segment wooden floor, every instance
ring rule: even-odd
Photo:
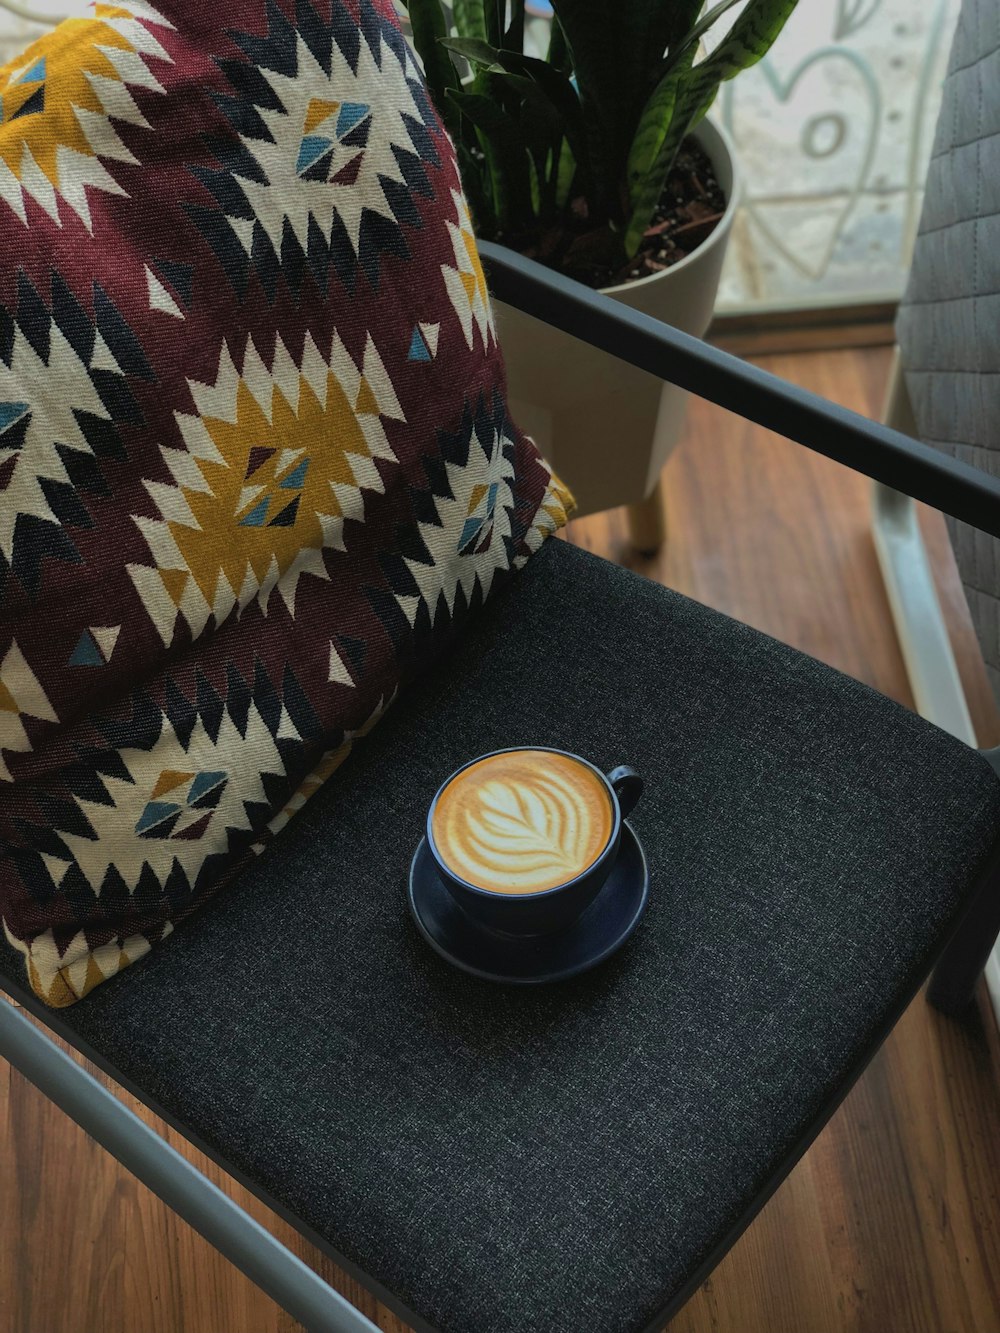
[[[672,1324],[673,1333],[990,1333],[1000,1330],[1000,1071],[988,1052],[993,1035],[977,1012],[961,1025],[942,1019],[917,1000],[821,1137],[720,1267]],[[669,542],[661,558],[647,563],[631,557],[619,513],[573,523],[569,538],[631,565],[839,667],[905,703],[911,702],[870,540],[866,483],[840,468],[704,404],[692,403],[686,437],[666,470]],[[298,1327],[4,1064],[0,1069],[0,1333],[294,1333]],[[878,415],[889,360],[886,349],[764,357],[767,368],[869,414]],[[1000,737],[940,522],[932,515],[926,527],[982,743],[997,743]],[[391,1333],[405,1329],[237,1187],[227,1189]],[[184,1151],[216,1180],[219,1173],[186,1147]]]

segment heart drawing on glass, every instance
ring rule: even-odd
[[[782,79],[766,58],[736,84],[726,85],[721,117],[734,140],[750,187],[743,208],[776,251],[806,278],[819,279],[825,272],[841,234],[867,182],[877,146],[881,116],[881,93],[871,68],[859,55],[842,47],[830,46],[814,51]]]

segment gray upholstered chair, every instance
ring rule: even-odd
[[[952,47],[909,281],[896,323],[898,349],[885,413],[888,423],[994,476],[1000,476],[1000,22],[996,6],[983,0],[964,0]],[[886,486],[875,487],[875,535],[901,643],[920,712],[972,746],[976,738],[938,602],[912,502]],[[1000,545],[995,538],[950,518],[949,529],[963,585],[995,696],[1000,702]],[[1000,1015],[1000,949],[987,961],[986,974],[996,1009]]]
[[[24,989],[20,955],[0,947],[0,983],[13,999],[109,1072],[417,1327],[453,1333],[633,1333],[662,1326],[718,1262],[822,1127],[937,961],[932,995],[952,1009],[967,1002],[976,980],[982,924],[1000,904],[1000,789],[995,762],[863,685],[718,613],[555,539],[480,614],[448,661],[416,685],[265,854],[156,952],[68,1010],[48,1011]],[[568,982],[534,988],[502,988],[455,971],[424,945],[405,912],[406,871],[431,792],[462,759],[514,742],[568,747],[609,765],[625,757],[646,775],[648,789],[634,819],[653,868],[650,908],[632,942],[598,970]],[[534,266],[484,247],[503,298],[850,465],[1000,533],[1000,483]],[[0,1051],[311,1330],[372,1333],[372,1325],[114,1099],[15,1007],[0,1002]]]

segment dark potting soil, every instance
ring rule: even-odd
[[[608,268],[596,274],[595,287],[603,287],[640,279],[669,268],[690,253],[707,239],[723,216],[727,202],[709,157],[690,135],[682,144],[639,252],[628,264],[616,270]]]
[[[692,136],[685,137],[668,177],[658,205],[637,255],[623,266],[608,258],[614,249],[614,238],[605,225],[596,229],[589,225],[584,200],[571,202],[568,219],[529,240],[512,236],[498,238],[513,248],[597,289],[644,278],[669,268],[704,242],[722,217],[727,202],[708,156]]]

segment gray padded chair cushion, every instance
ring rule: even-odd
[[[896,331],[908,388],[920,437],[943,451],[1000,477],[1000,8],[994,0],[964,0],[953,43],[908,286],[897,317]],[[1000,542],[949,518],[952,543],[994,691],[1000,702]]]
[[[989,854],[1000,823],[1000,785],[984,758],[875,692],[730,619],[555,539],[477,617],[446,667],[417,683],[265,854],[159,951],[58,1016],[143,1092],[431,1325],[453,1333],[633,1333],[661,1314],[774,1175],[809,1139],[917,985]],[[522,742],[577,750],[605,767],[627,760],[645,773],[648,790],[632,818],[653,866],[650,909],[623,952],[588,976],[538,989],[509,989],[474,980],[443,963],[420,939],[404,905],[407,870],[429,800],[442,778],[471,755]],[[20,961],[6,952],[4,966],[20,981]]]

